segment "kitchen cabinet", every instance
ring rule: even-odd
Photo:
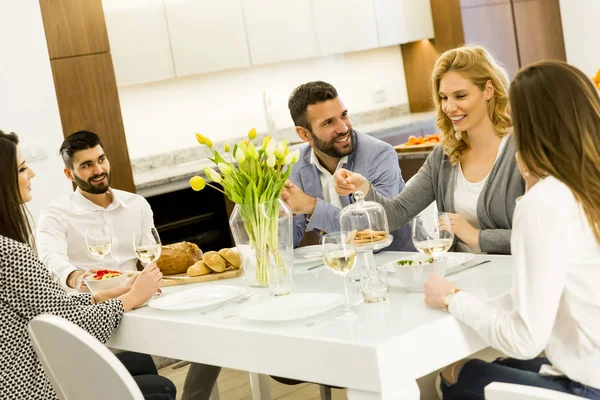
[[[429,39],[434,37],[433,25],[431,7],[429,1],[405,0],[373,0],[379,40],[379,47],[384,47],[412,42],[424,39]]]
[[[312,8],[310,0],[242,0],[252,64],[256,65],[302,59],[314,57],[318,55],[315,29]]]
[[[361,0],[311,0],[313,8],[319,55],[323,56],[333,54],[367,50],[379,47],[375,11],[373,1]]]
[[[117,84],[121,86],[126,85],[170,79],[175,77],[168,30],[164,12],[163,0],[141,0],[133,1],[111,0],[103,0],[103,5]]]
[[[222,70],[241,68],[250,66],[250,60],[241,0],[164,0],[176,75],[182,76],[205,73]]]

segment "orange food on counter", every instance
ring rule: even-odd
[[[439,143],[440,141],[439,135],[436,133],[422,137],[424,136],[417,137],[413,136],[410,136],[408,140],[404,145],[405,146],[409,146],[425,144],[432,144]]]

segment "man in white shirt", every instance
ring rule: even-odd
[[[41,212],[36,231],[36,241],[39,257],[49,270],[53,278],[67,290],[86,290],[83,280],[97,269],[101,261],[89,253],[86,242],[86,228],[107,226],[113,246],[104,261],[105,268],[136,271],[137,258],[133,248],[133,234],[137,231],[154,227],[153,214],[149,204],[142,196],[110,188],[110,164],[105,154],[99,137],[91,132],[79,131],[66,138],[59,150],[65,165],[64,174],[78,186],[72,194],[61,197],[47,205]],[[157,399],[175,399],[175,387],[164,389],[156,380],[165,379],[157,375],[156,369],[150,356],[136,353],[125,352],[117,355],[132,374],[145,395],[153,395]],[[189,370],[182,399],[208,399],[221,368],[193,363]],[[135,374],[142,370],[143,378]]]
[[[341,167],[359,173],[367,178],[378,192],[389,198],[395,197],[405,186],[398,163],[397,154],[391,145],[371,136],[354,132],[348,113],[335,88],[328,83],[319,81],[302,84],[293,91],[289,99],[288,106],[298,135],[306,144],[301,148],[299,161],[293,166],[289,181],[282,192],[282,197],[294,214],[294,246],[298,245],[306,232],[315,231],[320,234],[339,231],[339,211],[354,201],[352,196],[339,196],[335,191],[333,175],[337,169]],[[414,251],[410,230],[407,225],[393,232],[394,242],[386,249],[393,250]]]

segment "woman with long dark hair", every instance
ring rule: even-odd
[[[35,176],[19,152],[17,134],[6,134],[0,131],[0,318],[0,340],[2,347],[0,354],[0,392],[3,398],[28,399],[38,398],[51,399],[58,398],[45,374],[28,337],[27,323],[39,314],[51,314],[60,316],[80,326],[101,341],[106,342],[119,324],[123,313],[145,302],[159,289],[162,275],[155,264],[150,264],[137,277],[114,289],[101,292],[93,296],[89,294],[68,295],[60,286],[51,280],[48,271],[36,256],[32,247],[32,233],[26,213],[25,203],[31,200],[31,179]]]
[[[517,73],[510,87],[510,96],[519,168],[527,186],[527,191],[516,206],[511,243],[515,265],[513,274],[512,309],[508,310],[494,308],[469,293],[460,290],[451,282],[439,277],[432,277],[425,286],[425,301],[430,307],[444,308],[475,330],[486,343],[512,358],[502,359],[489,363],[478,360],[463,360],[442,370],[440,387],[444,399],[484,399],[484,387],[491,382],[498,381],[546,388],[592,399],[600,399],[600,292],[597,287],[600,280],[600,97],[589,78],[575,67],[555,60],[526,66]],[[546,357],[538,357],[543,350]]]

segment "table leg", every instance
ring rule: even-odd
[[[348,388],[347,395],[348,400],[420,400],[420,391],[416,381],[408,381],[399,388],[395,386],[394,391],[378,392],[372,392]]]
[[[271,400],[271,378],[267,375],[251,372],[249,373],[250,379],[250,383],[252,391],[252,400]]]

